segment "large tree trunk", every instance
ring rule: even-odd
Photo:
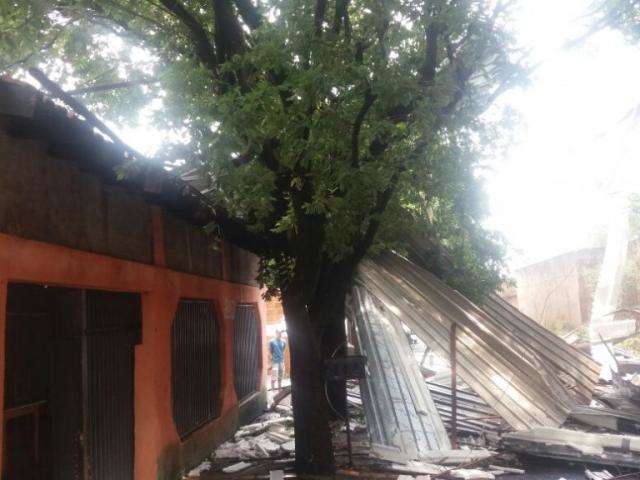
[[[320,289],[317,300],[313,304],[310,313],[312,323],[323,325],[321,338],[323,355],[327,358],[343,356],[347,354],[347,340],[345,324],[345,300],[349,283],[347,279],[340,279],[333,277],[326,287]],[[337,419],[343,419],[346,412],[346,399],[345,395],[346,385],[346,380],[335,380],[327,382],[327,399],[330,403],[332,418]]]
[[[302,299],[301,290],[291,285],[287,290],[282,292],[283,307],[286,321],[290,348],[291,360],[292,398],[293,407],[296,451],[295,465],[297,474],[312,474],[331,475],[334,471],[334,463],[329,407],[326,399],[322,347],[319,326],[312,323],[307,306]]]
[[[346,355],[346,335],[344,317],[341,319],[329,319],[330,323],[325,326],[322,336],[322,344],[323,354],[325,358],[339,357]],[[346,413],[346,398],[345,394],[346,388],[346,380],[332,380],[327,382],[327,399],[331,407],[330,412],[332,419],[343,419]]]

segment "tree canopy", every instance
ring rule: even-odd
[[[480,117],[498,94],[524,78],[517,52],[505,27],[506,5],[480,1],[272,1],[255,4],[248,0],[231,1],[125,0],[79,1],[75,0],[3,2],[0,63],[5,73],[36,64],[69,90],[79,90],[78,98],[99,114],[120,124],[136,124],[142,111],[151,114],[156,127],[168,133],[159,158],[183,169],[197,168],[207,182],[212,203],[220,207],[219,233],[261,255],[268,284],[278,287],[290,270],[301,222],[310,217],[318,225],[323,261],[336,263],[389,243],[400,249],[409,230],[431,237],[448,250],[466,273],[450,280],[471,292],[494,288],[500,280],[502,251],[496,237],[481,226],[485,203],[477,170],[486,154],[492,154],[500,124]],[[82,87],[122,83],[124,87],[82,93]]]
[[[622,31],[630,41],[635,42],[640,41],[640,2],[637,0],[597,0],[593,5],[589,14],[590,15],[591,25],[590,33],[607,28],[613,28]]]
[[[512,1],[469,0],[14,0],[0,4],[0,70],[20,76],[28,66],[37,66],[100,115],[121,124],[135,124],[146,114],[165,138],[156,159],[199,177],[212,212],[211,232],[261,256],[261,281],[283,300],[291,347],[297,471],[327,472],[333,463],[321,360],[344,345],[344,306],[350,280],[362,256],[390,246],[401,251],[411,238],[432,246],[434,264],[446,254],[453,266],[440,272],[453,285],[477,297],[502,283],[503,248],[496,235],[483,227],[485,203],[480,174],[485,161],[502,148],[509,137],[499,114],[486,112],[501,93],[525,80],[527,73],[507,25]]]

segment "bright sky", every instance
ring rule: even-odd
[[[496,159],[486,179],[491,211],[488,225],[504,234],[510,246],[509,265],[515,268],[592,244],[595,230],[604,228],[610,215],[611,192],[620,188],[620,180],[626,182],[622,189],[640,192],[640,121],[624,120],[634,108],[640,106],[640,45],[628,45],[619,32],[599,32],[582,47],[566,48],[566,42],[584,32],[590,0],[520,0],[514,29],[522,45],[531,49],[531,63],[539,64],[529,88],[509,94],[500,100],[516,108],[523,120],[516,133],[517,142],[505,159]],[[142,128],[121,132],[123,140],[150,154],[158,138],[156,133]]]
[[[532,49],[533,63],[540,63],[528,89],[510,94],[503,99],[519,111],[523,121],[517,132],[518,144],[512,148],[506,159],[495,162],[487,184],[490,200],[491,214],[488,224],[503,233],[510,244],[510,266],[514,268],[592,244],[594,230],[607,225],[612,190],[640,191],[640,121],[633,122],[627,115],[640,104],[640,45],[630,46],[618,32],[601,32],[592,37],[585,46],[571,49],[565,48],[565,42],[584,31],[584,14],[588,10],[589,0],[523,0],[516,19],[516,32],[521,42]]]

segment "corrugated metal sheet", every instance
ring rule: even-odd
[[[484,432],[500,432],[505,430],[505,424],[497,414],[494,409],[487,405],[475,392],[468,390],[457,389],[457,430],[460,431],[474,433],[478,434]],[[451,417],[452,391],[450,385],[445,385],[431,382],[427,382],[428,388],[441,417],[446,422],[451,422]]]
[[[497,334],[515,337],[520,343],[531,346],[538,356],[547,362],[579,402],[589,403],[598,380],[600,367],[590,356],[575,348],[567,342],[547,330],[496,294],[491,294],[484,298],[481,307],[489,315],[484,318],[487,328],[494,328]],[[456,268],[450,258],[435,244],[427,238],[414,236],[408,239],[409,260],[419,267],[429,271],[433,268],[442,273]]]
[[[181,300],[175,316],[172,328],[172,380],[173,412],[178,432],[182,438],[217,416],[219,409],[220,374],[217,327],[212,303],[208,301],[188,300]]]
[[[583,405],[579,405],[570,414],[571,419],[582,424],[598,428],[604,428],[609,430],[640,435],[640,416],[637,411],[630,410],[626,411],[622,409],[597,408]]]
[[[421,455],[433,450],[451,450],[451,445],[443,424],[420,373],[417,363],[410,353],[410,346],[400,323],[390,311],[383,308],[366,289],[356,285],[352,290],[353,306],[350,314],[356,321],[358,346],[361,353],[367,357],[367,377],[361,384],[362,398],[370,436],[373,444],[380,445],[406,455],[410,458],[421,458]]]
[[[590,463],[640,469],[640,437],[628,435],[618,435],[599,433],[590,433],[574,430],[554,428],[536,428],[531,430],[510,433],[503,436],[501,440],[502,445],[512,451],[548,458],[562,459],[582,463]]]
[[[429,346],[448,357],[449,353],[449,335],[452,324],[458,325],[458,374],[475,392],[515,429],[527,429],[539,426],[557,427],[564,422],[575,403],[550,366],[527,345],[503,327],[501,335],[486,314],[471,302],[429,273],[395,254],[388,253],[379,257],[375,262],[365,261],[359,266],[358,281],[365,287]]]
[[[120,293],[89,291],[86,294],[86,344],[87,432],[90,478],[94,480],[133,479],[134,455],[134,345],[137,336],[135,327],[141,316],[139,295]]]
[[[259,335],[260,325],[255,313],[255,307],[250,304],[241,304],[236,307],[234,330],[234,383],[237,397],[239,401],[256,392],[259,386],[261,360],[260,362],[261,349]]]
[[[539,356],[549,364],[559,376],[561,381],[568,387],[570,392],[575,392],[577,401],[586,403],[590,402],[599,378],[600,366],[590,356],[571,345],[530,318],[496,294],[491,294],[485,298],[482,308],[488,315],[484,318],[498,335],[510,335],[522,344],[527,345]]]

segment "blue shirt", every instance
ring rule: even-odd
[[[284,360],[284,352],[286,348],[286,342],[278,338],[274,338],[269,342],[269,346],[271,357],[273,363],[282,363]]]

